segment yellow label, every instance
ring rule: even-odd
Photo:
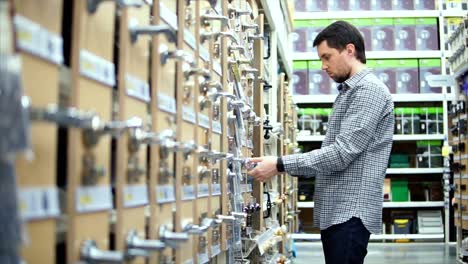
[[[80,204],[86,205],[87,204],[91,204],[92,202],[92,198],[90,196],[86,195],[82,196],[80,198]]]
[[[451,147],[449,146],[443,146],[442,149],[442,156],[444,157],[448,157],[451,151]]]

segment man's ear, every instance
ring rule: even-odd
[[[355,48],[354,44],[350,43],[351,44],[347,44],[345,48],[346,48],[346,51],[348,55],[354,56],[355,54]]]

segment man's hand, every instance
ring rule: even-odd
[[[258,165],[253,169],[247,172],[248,175],[250,175],[256,179],[257,181],[264,182],[266,181],[273,176],[278,174],[277,167],[276,168],[277,162],[277,157],[275,156],[268,156],[264,157],[260,157],[254,158],[249,159],[250,162],[255,163]]]

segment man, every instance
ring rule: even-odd
[[[287,155],[280,157],[262,157],[250,159],[258,165],[248,173],[256,179],[262,182],[284,170],[291,175],[305,178],[316,177],[315,189],[314,224],[320,228],[326,264],[363,263],[366,254],[370,233],[381,233],[382,222],[383,183],[391,149],[394,125],[393,102],[387,87],[365,66],[366,60],[363,37],[355,27],[345,21],[337,21],[323,30],[315,39],[313,45],[317,47],[318,54],[322,62],[322,67],[335,82],[339,83],[339,93],[333,106],[333,112],[329,122],[329,128],[321,147],[308,153]]]

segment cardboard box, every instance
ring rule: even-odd
[[[434,0],[414,0],[414,9],[417,10],[436,10],[436,1]]]
[[[397,85],[396,80],[396,68],[398,65],[398,60],[384,59],[386,60],[371,60],[367,63],[368,67],[372,68],[374,73],[388,88],[390,92],[390,93],[395,94]]]
[[[295,0],[295,10],[298,11],[302,12],[307,11],[317,12],[318,11],[320,12],[327,11],[327,0],[316,0],[312,1],[308,0]]]
[[[395,36],[395,50],[416,50],[416,20],[413,18],[394,18]]]
[[[293,66],[293,93],[296,95],[307,95],[308,93],[308,65],[307,61],[294,61]]]
[[[396,89],[396,93],[400,94],[401,93],[419,93],[419,82],[418,65],[418,61],[415,59],[406,59],[404,60],[399,60],[398,66],[396,69],[396,78],[397,84]]]
[[[328,11],[346,11],[350,10],[350,5],[349,0],[328,0]],[[313,2],[312,0],[311,2]]]
[[[427,76],[433,75],[437,75],[441,74],[441,60],[439,59],[419,59],[419,73],[420,93],[441,93],[442,91],[442,87],[431,87],[429,86],[427,81],[426,80]]]
[[[293,39],[293,45],[294,51],[299,52],[317,52],[316,47],[313,47],[313,42],[318,34],[326,27],[331,23],[331,20],[325,19],[319,19],[315,20],[294,20],[294,28],[295,28],[292,39]]]
[[[438,31],[437,18],[416,18],[416,50],[439,50],[439,40]]]
[[[371,0],[349,0],[350,10],[355,11],[371,10]]]
[[[379,11],[384,10],[392,10],[392,0],[371,0],[371,10]]]
[[[414,0],[393,0],[392,2],[392,6],[393,10],[414,10]]]
[[[395,46],[394,27],[393,18],[377,18],[372,20],[374,25],[372,32],[372,50],[377,51],[391,51],[395,50]]]

